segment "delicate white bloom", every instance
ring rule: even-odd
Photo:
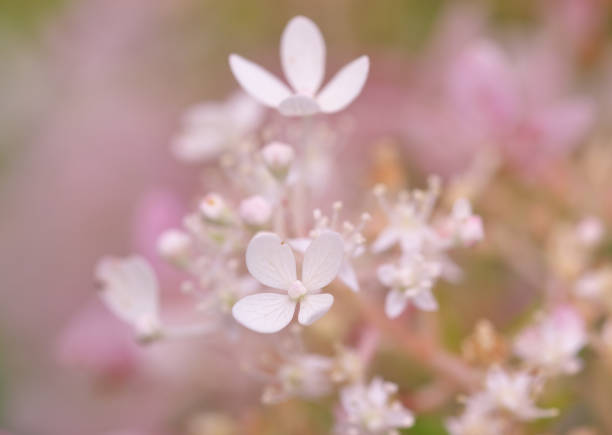
[[[298,280],[296,272],[296,261],[290,246],[274,233],[262,232],[254,236],[247,247],[246,256],[247,268],[253,277],[261,283],[274,289],[285,290],[288,294],[270,293],[261,293],[245,297],[235,304],[232,311],[235,319],[247,328],[263,333],[277,332],[290,323],[299,302],[298,323],[309,326],[327,312],[333,303],[333,295],[326,293],[319,293],[321,289],[329,284],[337,275],[342,263],[344,252],[342,237],[337,233],[327,230],[313,240],[305,252],[302,268],[302,278]]]
[[[345,435],[378,435],[398,433],[397,429],[411,427],[414,423],[414,415],[398,401],[390,397],[397,392],[397,385],[384,381],[376,376],[368,385],[357,383],[343,388],[340,392],[340,399],[345,415],[344,419],[336,428],[337,433]]]
[[[368,56],[361,56],[341,69],[319,93],[325,70],[325,43],[319,29],[314,22],[304,16],[298,16],[290,20],[283,33],[281,40],[281,63],[287,80],[293,89],[292,90],[272,74],[258,65],[236,54],[229,55],[229,64],[236,79],[245,91],[262,104],[276,108],[285,116],[308,116],[319,112],[332,113],[344,109],[359,95],[368,75],[369,61]]]
[[[388,204],[384,197],[384,186],[377,186],[375,193],[383,210],[387,215],[389,225],[379,235],[372,246],[373,252],[378,253],[386,250],[399,243],[403,252],[408,253],[419,252],[426,245],[435,246],[439,244],[439,238],[428,223],[439,192],[440,183],[439,179],[432,177],[429,181],[429,187],[427,191],[416,190],[412,192],[401,192],[398,196],[397,202],[393,205]]]
[[[465,398],[465,408],[462,414],[457,417],[449,418],[446,423],[446,427],[450,435],[499,435],[506,434],[508,429],[508,422],[497,413],[496,414],[494,405],[487,394],[481,392]]]
[[[215,193],[208,193],[199,205],[199,209],[203,217],[210,222],[218,223],[222,223],[226,221],[228,217],[228,208],[222,196]]]
[[[96,279],[100,281],[101,285],[100,296],[110,310],[118,317],[132,326],[140,339],[151,339],[160,334],[161,329],[159,317],[158,298],[159,289],[157,280],[152,268],[142,257],[132,256],[124,259],[104,258],[97,264],[95,272]]]
[[[612,289],[612,268],[605,266],[596,270],[586,272],[575,284],[574,291],[580,297],[591,300],[598,300],[605,299]]]
[[[486,377],[486,393],[494,405],[498,408],[513,414],[517,419],[525,421],[541,418],[552,417],[557,415],[557,409],[541,409],[536,406],[533,398],[534,394],[539,386],[539,379],[525,371],[510,373],[496,366],[489,370]]]
[[[540,319],[537,323],[521,332],[515,341],[514,348],[516,355],[532,366],[539,368],[552,375],[564,373],[573,374],[581,368],[581,361],[576,357],[578,353],[587,342],[587,337],[584,322],[579,313],[572,306],[564,305],[556,308],[548,315]]]
[[[454,202],[452,213],[452,220],[454,224],[457,238],[465,245],[470,245],[483,239],[484,237],[484,231],[482,223],[482,219],[478,216],[473,214],[470,202],[464,198],[460,198]]]
[[[180,160],[191,163],[207,161],[234,147],[249,133],[257,127],[261,121],[263,113],[262,108],[250,98],[240,91],[231,95],[227,100],[220,102],[206,102],[195,106],[188,111],[183,120],[183,131],[173,141],[172,148],[174,155]]]
[[[170,229],[163,232],[159,237],[157,241],[157,251],[162,257],[171,262],[179,265],[183,264],[188,260],[192,245],[192,242],[190,236],[182,230],[174,229]]]
[[[576,235],[578,239],[583,245],[590,246],[596,245],[598,243],[602,240],[604,233],[604,228],[603,224],[599,218],[591,216],[583,219],[579,222],[576,228]]]
[[[278,370],[275,377],[276,382],[265,390],[261,400],[265,403],[277,403],[291,397],[297,397],[309,399],[320,397],[331,393],[333,385],[331,379],[331,372],[333,365],[333,359],[315,354],[299,354],[296,356],[290,356],[289,360],[281,365]]]
[[[385,311],[388,317],[395,318],[403,312],[407,305],[408,301],[412,301],[416,307],[426,311],[436,311],[438,306],[431,290],[441,273],[441,265],[436,261],[428,260],[419,254],[410,256],[406,255],[401,258],[398,264],[383,264],[378,268],[377,273],[380,282],[391,289],[387,295],[385,303]]]
[[[369,214],[365,213],[361,216],[360,223],[356,226],[347,221],[343,222],[340,234],[343,238],[345,251],[344,259],[338,275],[339,279],[352,290],[356,292],[360,290],[358,279],[353,265],[352,260],[362,255],[365,251],[365,238],[362,234],[365,225],[371,218]],[[315,227],[309,233],[309,237],[305,238],[299,238],[290,240],[291,245],[296,251],[304,252],[313,238],[315,238],[324,231],[330,230],[335,230],[338,225],[339,213],[342,207],[342,203],[336,202],[333,206],[333,212],[331,219],[326,216],[318,209],[314,211],[313,215],[315,222]]]
[[[255,195],[246,199],[241,202],[239,212],[242,219],[246,224],[252,227],[261,227],[268,223],[272,214],[272,207],[269,201],[259,195]]]
[[[289,145],[278,142],[272,142],[264,147],[261,151],[261,154],[263,161],[270,173],[280,180],[284,180],[286,178],[295,156],[295,152]]]

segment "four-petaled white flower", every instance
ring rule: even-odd
[[[581,362],[576,355],[587,342],[587,334],[583,319],[575,309],[567,304],[558,307],[547,316],[542,318],[534,325],[527,328],[515,339],[514,353],[532,366],[541,369],[547,374],[551,375],[576,373],[581,367]]]
[[[342,237],[337,232],[325,231],[313,240],[304,255],[301,280],[298,280],[296,272],[296,261],[290,246],[274,233],[261,232],[254,236],[247,247],[246,262],[247,268],[253,277],[266,286],[281,290],[286,290],[287,294],[271,293],[261,293],[248,296],[238,301],[233,307],[232,312],[235,319],[247,328],[263,333],[274,333],[287,326],[293,317],[298,303],[299,307],[298,320],[300,324],[309,325],[326,313],[333,303],[334,297],[328,293],[320,293],[321,289],[329,284],[337,275],[343,261],[344,249]]]
[[[408,428],[414,424],[414,415],[398,401],[390,397],[397,392],[397,386],[392,383],[383,381],[380,377],[375,377],[369,385],[358,383],[343,388],[340,393],[340,399],[345,415],[344,421],[338,425],[335,432],[345,435],[371,435],[396,434],[398,428]]]
[[[325,73],[325,42],[317,25],[311,20],[302,16],[296,16],[288,23],[282,35],[280,55],[284,73],[293,90],[289,89],[286,85],[269,72],[258,65],[235,54],[231,54],[229,58],[230,67],[236,79],[245,91],[261,103],[267,106],[277,108],[284,116],[308,116],[319,112],[330,113],[339,111],[346,107],[359,95],[368,75],[369,59],[366,55],[359,57],[342,68],[320,92],[319,91]]]
[[[441,265],[438,261],[429,260],[418,254],[412,256],[404,255],[397,264],[383,264],[378,268],[377,273],[380,282],[391,289],[387,295],[385,303],[385,311],[388,317],[394,318],[400,315],[406,307],[408,301],[412,301],[415,306],[424,311],[436,311],[438,306],[431,290],[442,271]]]
[[[95,275],[102,285],[100,296],[110,310],[118,317],[132,326],[135,330],[138,337],[144,340],[153,339],[161,333],[158,298],[159,288],[157,280],[152,268],[142,257],[132,256],[124,259],[104,258],[97,264]]]

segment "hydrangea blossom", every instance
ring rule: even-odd
[[[261,123],[263,112],[260,106],[243,93],[238,92],[231,95],[226,101],[218,102],[208,102],[199,104],[190,109],[183,118],[183,130],[174,140],[172,146],[173,153],[179,160],[191,163],[206,162],[235,147],[252,131]]]
[[[586,343],[587,339],[584,321],[577,311],[569,305],[564,305],[558,307],[548,315],[540,319],[536,324],[525,329],[515,340],[515,353],[531,366],[538,368],[551,375],[560,374],[574,374],[581,368],[581,363],[576,355]]]
[[[336,429],[336,433],[350,435],[372,435],[399,434],[398,429],[411,427],[414,423],[414,415],[398,401],[390,397],[397,392],[397,385],[384,381],[377,376],[368,385],[357,383],[343,388],[340,393],[342,408],[345,414],[343,421]]]
[[[132,326],[139,338],[145,340],[152,339],[161,334],[161,326],[159,317],[158,284],[155,274],[151,267],[142,257],[132,256],[124,259],[110,258],[104,258],[97,265],[95,274],[101,285],[100,296],[110,310],[121,319]]]
[[[292,90],[270,73],[258,65],[236,54],[231,54],[229,58],[230,67],[237,81],[247,93],[264,105],[276,108],[285,116],[308,116],[319,112],[330,113],[340,111],[350,104],[359,94],[367,78],[369,67],[369,57],[362,56],[351,62],[340,70],[323,89],[319,91],[325,73],[325,43],[319,29],[314,22],[304,16],[298,16],[290,20],[282,34],[280,54],[283,70]]]
[[[401,258],[397,264],[390,263],[381,265],[377,271],[378,278],[383,285],[390,288],[385,301],[385,312],[391,319],[400,315],[406,307],[408,302],[412,301],[416,307],[426,311],[435,311],[439,307],[431,291],[442,270],[439,262],[428,260],[419,254],[412,255],[406,254]]]
[[[337,276],[343,260],[344,246],[341,236],[336,232],[326,231],[313,240],[304,255],[301,280],[298,280],[296,272],[296,261],[290,246],[274,233],[262,232],[253,237],[247,248],[246,255],[247,267],[252,276],[262,284],[280,290],[285,290],[287,294],[271,293],[260,293],[245,297],[237,302],[232,310],[235,319],[247,328],[263,333],[277,332],[289,324],[299,303],[298,320],[300,324],[309,325],[326,313],[333,303],[334,297],[328,293],[320,293],[321,289],[329,284]]]

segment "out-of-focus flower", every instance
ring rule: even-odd
[[[229,210],[223,197],[216,193],[208,193],[200,203],[199,210],[204,218],[211,223],[223,224],[229,222],[230,218]]]
[[[330,113],[340,111],[350,104],[359,94],[367,78],[369,67],[369,58],[363,55],[342,68],[320,92],[318,92],[324,76],[325,68],[325,43],[319,29],[314,22],[304,16],[296,16],[288,23],[281,38],[281,60],[284,73],[293,90],[288,87],[273,75],[258,65],[235,54],[230,55],[229,64],[236,79],[245,91],[262,104],[276,108],[285,116],[308,116],[319,112]]]
[[[330,393],[333,386],[330,375],[333,365],[333,359],[319,355],[313,354],[302,354],[290,356],[289,360],[282,364],[277,371],[275,378],[275,383],[266,388],[261,399],[265,403],[276,403],[284,400],[290,397],[298,397],[310,399],[320,397]]]
[[[494,412],[495,409],[488,395],[481,392],[465,398],[465,408],[462,414],[457,417],[449,418],[446,423],[446,427],[451,435],[492,435],[490,434],[503,435],[508,434],[508,422],[502,417]]]
[[[100,296],[110,310],[121,319],[133,327],[139,339],[146,340],[154,339],[160,335],[161,329],[159,316],[158,297],[159,290],[157,280],[154,272],[148,263],[142,258],[135,255],[124,259],[106,258],[101,260],[96,267],[96,278],[100,281],[102,286]]]
[[[263,114],[261,107],[243,93],[237,92],[222,102],[208,102],[199,104],[191,108],[183,118],[183,131],[174,140],[172,146],[173,153],[179,160],[190,163],[204,162],[214,158],[238,145],[248,134],[260,124]]]
[[[344,254],[344,247],[342,238],[337,232],[327,231],[317,237],[306,250],[302,267],[302,279],[298,281],[296,273],[296,261],[290,246],[274,233],[262,232],[254,236],[247,248],[246,255],[247,267],[252,276],[264,285],[277,289],[287,291],[287,294],[271,293],[261,293],[245,297],[237,302],[233,307],[232,312],[236,320],[247,328],[263,333],[273,333],[282,329],[291,321],[298,303],[300,304],[298,318],[299,323],[305,325],[311,324],[327,312],[333,303],[334,297],[328,293],[319,293],[321,289],[329,284],[337,275],[341,266]]]
[[[519,371],[512,374],[496,365],[488,371],[485,384],[486,392],[491,403],[500,409],[510,413],[520,420],[527,421],[536,419],[556,416],[558,413],[556,409],[542,409],[537,407],[534,402],[533,396],[539,386],[539,379],[525,371]]]
[[[295,156],[295,152],[289,145],[279,142],[272,142],[264,147],[261,151],[261,155],[264,163],[271,174],[279,180],[283,180],[286,178]]]
[[[159,237],[157,243],[157,249],[159,254],[168,261],[179,266],[184,265],[189,257],[192,246],[192,241],[188,234],[181,230],[177,229],[170,229],[163,232]]]
[[[556,308],[548,315],[542,318],[535,324],[522,331],[516,339],[514,345],[515,354],[531,366],[540,369],[545,373],[551,375],[576,373],[581,367],[581,362],[576,356],[587,341],[586,331],[583,319],[575,309],[567,304]]]
[[[606,266],[601,267],[601,268],[589,271],[583,274],[577,281],[574,287],[574,293],[578,296],[588,300],[597,301],[604,301],[609,299],[612,295],[612,267]]]
[[[481,217],[477,215],[473,214],[470,202],[465,198],[459,198],[454,202],[451,214],[443,223],[441,229],[441,237],[450,241],[457,240],[464,245],[470,246],[484,238],[484,231]]]
[[[403,252],[418,252],[424,244],[437,239],[437,237],[427,222],[431,214],[440,190],[440,180],[433,176],[429,181],[429,187],[427,191],[416,190],[411,194],[403,191],[398,197],[397,203],[392,206],[384,199],[385,188],[381,185],[377,186],[374,191],[389,221],[389,225],[379,234],[372,246],[373,252],[377,253],[387,250],[398,242]]]
[[[416,307],[426,311],[435,311],[439,307],[431,291],[437,279],[441,273],[441,266],[438,262],[429,260],[418,254],[413,255],[404,255],[397,264],[382,264],[377,271],[378,278],[383,285],[390,288],[385,300],[385,311],[388,317],[395,318],[403,312],[407,305],[408,301],[412,301]]]
[[[336,426],[336,433],[350,435],[373,435],[398,434],[398,429],[411,427],[414,423],[414,415],[398,401],[390,397],[397,392],[397,385],[384,381],[377,376],[367,385],[360,383],[350,385],[342,389],[340,393],[340,398],[343,410],[345,414],[343,420]]]
[[[578,224],[576,228],[576,234],[580,242],[587,246],[592,246],[600,243],[604,235],[605,229],[602,222],[598,217],[590,216],[582,219]]]
[[[269,201],[259,195],[255,195],[243,200],[240,205],[239,212],[244,223],[251,227],[260,228],[270,221],[272,213],[272,207]]]

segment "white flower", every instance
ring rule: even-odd
[[[576,228],[576,235],[578,239],[583,245],[587,246],[591,246],[595,245],[601,241],[603,237],[605,230],[603,224],[600,219],[596,217],[591,216],[583,219],[579,222]]]
[[[380,282],[391,289],[387,295],[385,303],[385,311],[388,317],[395,318],[403,312],[410,300],[419,308],[426,311],[436,311],[438,306],[431,290],[441,272],[440,262],[428,260],[421,255],[405,256],[401,258],[398,264],[383,264],[378,268],[377,273]]]
[[[183,120],[183,131],[174,140],[172,144],[172,151],[178,159],[190,163],[207,161],[230,149],[237,144],[261,122],[263,112],[258,104],[241,92],[236,92],[223,102],[206,102],[195,106],[186,113]]]
[[[327,312],[333,303],[333,295],[326,293],[319,293],[321,289],[329,284],[337,275],[343,260],[344,248],[341,236],[333,231],[326,231],[313,240],[304,255],[301,280],[297,279],[295,258],[290,247],[275,234],[267,232],[262,232],[254,236],[247,247],[246,256],[247,268],[253,277],[266,286],[281,290],[285,290],[288,294],[270,293],[261,293],[245,297],[237,302],[232,310],[235,319],[247,328],[263,333],[277,332],[290,323],[299,302],[298,323],[309,326]]]
[[[481,392],[465,398],[465,408],[462,414],[457,417],[449,418],[446,423],[446,427],[450,435],[489,435],[494,434],[499,435],[506,434],[509,428],[506,420],[494,412],[495,408],[488,394]]]
[[[319,112],[332,113],[341,110],[347,106],[359,95],[368,75],[369,61],[368,56],[362,56],[353,61],[340,70],[319,93],[325,70],[325,43],[320,31],[314,22],[304,16],[296,16],[288,23],[281,38],[281,61],[284,73],[293,90],[289,89],[285,84],[260,66],[235,54],[230,55],[229,64],[236,79],[245,91],[261,103],[267,106],[276,108],[285,116],[308,116]]]
[[[590,300],[605,300],[612,289],[612,268],[608,266],[604,266],[598,269],[586,272],[575,284],[574,291],[580,297]]]
[[[293,162],[295,156],[295,152],[289,145],[278,142],[272,142],[264,147],[261,151],[261,155],[265,165],[272,175],[274,175],[277,179],[281,180],[285,179]]]
[[[383,210],[387,216],[389,224],[379,235],[372,245],[372,252],[379,253],[386,250],[399,243],[403,253],[410,253],[419,252],[424,246],[435,247],[439,242],[439,238],[428,223],[439,192],[440,182],[438,178],[432,177],[429,181],[429,187],[427,191],[415,190],[411,192],[401,192],[398,196],[397,202],[391,206],[384,197],[385,189],[382,185],[377,186],[374,192],[378,199]]]
[[[390,396],[397,392],[397,385],[384,381],[376,376],[369,385],[358,383],[343,388],[340,393],[340,399],[345,415],[345,420],[337,428],[337,433],[345,435],[379,435],[397,433],[395,429],[411,427],[414,423],[414,415],[397,400],[392,400]]]
[[[265,225],[270,220],[272,213],[272,207],[268,200],[257,194],[246,199],[241,202],[239,211],[241,219],[248,225],[254,227],[260,227]]]
[[[454,229],[455,237],[465,245],[471,245],[483,239],[484,237],[484,231],[481,217],[473,214],[470,202],[464,198],[458,198],[453,205],[451,217]]]
[[[291,397],[299,397],[309,399],[320,397],[330,393],[332,390],[331,372],[333,367],[333,359],[315,354],[299,354],[294,356],[290,356],[288,361],[282,364],[279,368],[276,374],[275,384],[268,387],[264,392],[261,400],[265,403],[277,403]]]
[[[494,367],[488,371],[486,378],[486,392],[496,407],[512,414],[520,420],[526,421],[541,418],[552,417],[557,415],[557,409],[540,409],[534,404],[533,395],[538,386],[538,379],[525,371],[510,373],[498,367]]]
[[[543,370],[549,375],[562,374],[574,374],[581,368],[581,362],[576,356],[587,341],[586,331],[583,319],[575,309],[567,304],[558,307],[547,316],[542,318],[534,325],[526,329],[516,338],[514,346],[515,354],[532,366]]]
[[[159,335],[161,330],[159,317],[158,298],[159,289],[157,280],[152,268],[142,257],[132,256],[124,259],[104,258],[97,264],[95,272],[96,279],[100,281],[101,285],[100,296],[110,310],[118,317],[132,326],[140,339],[151,339]]]
[[[157,250],[160,255],[167,260],[179,265],[184,263],[188,260],[192,245],[191,239],[188,234],[181,230],[175,229],[170,229],[163,232],[159,237],[157,241]]]
[[[221,195],[214,193],[208,193],[199,204],[199,210],[204,218],[209,221],[215,223],[222,223],[228,220],[228,209],[224,199]]]

